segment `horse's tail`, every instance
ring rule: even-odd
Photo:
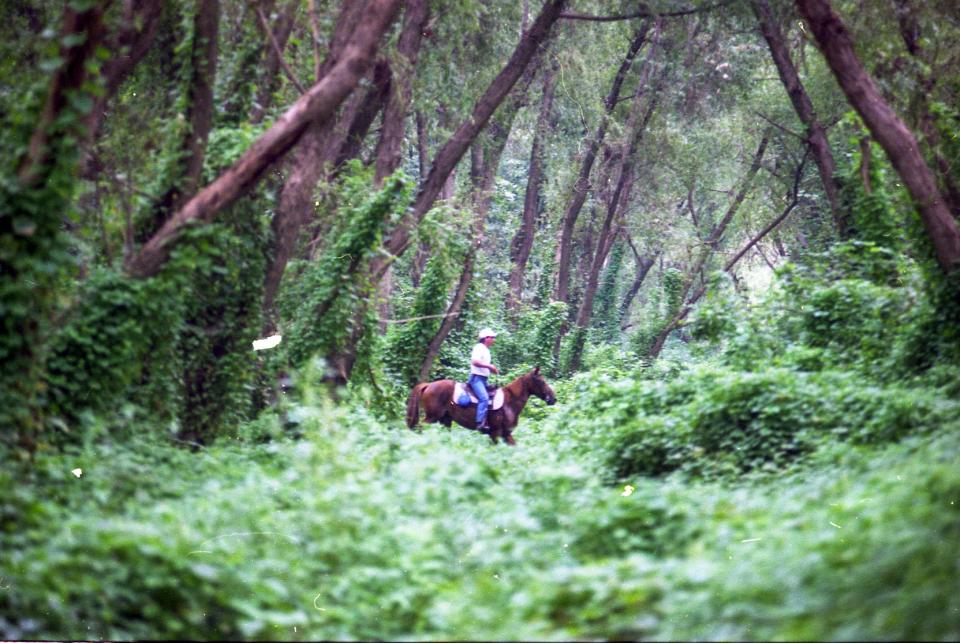
[[[412,390],[408,399],[407,406],[406,421],[408,428],[413,428],[419,423],[420,409],[420,399],[423,391],[428,385],[428,383],[418,383]]]

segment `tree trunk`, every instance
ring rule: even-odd
[[[616,186],[607,204],[607,213],[601,229],[597,245],[590,268],[583,296],[576,319],[576,325],[583,330],[589,327],[593,312],[594,297],[599,283],[600,273],[615,239],[619,226],[614,224],[616,218],[622,216],[622,212],[626,207],[634,178],[634,166],[637,149],[658,103],[660,87],[665,77],[662,72],[652,87],[648,87],[656,44],[659,37],[660,26],[658,21],[654,26],[653,44],[643,66],[637,91],[628,121],[626,125],[627,138],[622,145]],[[573,370],[579,369],[580,350],[574,350],[570,365]],[[642,108],[647,101],[646,109]]]
[[[397,47],[397,59],[393,67],[393,80],[387,106],[384,112],[382,131],[376,150],[375,184],[380,185],[385,177],[393,173],[400,164],[402,143],[404,138],[406,118],[412,96],[411,81],[418,59],[423,29],[428,19],[429,11],[427,0],[407,0],[405,4],[404,22]]]
[[[943,271],[948,274],[955,271],[960,260],[960,229],[940,194],[935,176],[922,157],[914,135],[884,100],[874,82],[862,65],[855,53],[852,39],[845,26],[826,0],[795,0],[800,12],[809,25],[832,71],[848,100],[864,121],[873,136],[883,148],[916,204]]]
[[[513,266],[510,274],[507,307],[508,312],[515,314],[518,310],[522,299],[522,291],[526,265],[532,249],[535,235],[537,218],[540,208],[540,189],[543,176],[543,150],[551,113],[557,67],[554,63],[548,70],[543,81],[543,94],[531,148],[529,167],[521,224],[512,240],[510,256]]]
[[[634,279],[620,306],[620,317],[621,329],[625,329],[626,323],[632,303],[639,291],[650,269],[654,265],[656,256],[652,257],[642,257],[637,250],[635,245],[631,237],[627,232],[623,234],[632,252],[637,265]]]
[[[548,36],[552,27],[568,0],[549,0],[529,30],[524,33],[510,59],[476,103],[470,116],[464,120],[435,156],[429,173],[421,188],[409,213],[393,232],[385,244],[388,255],[400,256],[409,245],[412,231],[432,207],[448,176],[497,108],[513,87],[542,43]],[[378,259],[373,262],[372,271],[375,278],[379,278],[390,264],[388,260]]]
[[[364,93],[353,110],[345,110],[340,120],[346,127],[341,131],[340,122],[335,129],[337,135],[328,145],[331,150],[338,150],[333,159],[332,177],[338,176],[345,163],[359,156],[363,142],[366,138],[373,123],[387,104],[392,89],[393,79],[389,65],[385,59],[375,64],[371,87]]]
[[[787,45],[767,0],[753,0],[753,9],[759,21],[763,36],[767,43],[783,84],[799,118],[807,127],[807,138],[820,174],[821,180],[831,213],[841,239],[848,237],[848,226],[844,215],[840,208],[839,190],[834,176],[835,170],[835,163],[824,128],[817,118],[811,101],[802,83],[790,57]]]
[[[276,48],[270,44],[270,35],[264,32],[265,50],[265,55],[257,93],[250,114],[250,122],[254,124],[261,123],[272,104],[274,95],[277,88],[283,53],[293,27],[295,17],[301,3],[300,0],[290,0],[271,28],[276,42]]]
[[[648,354],[651,359],[658,357],[669,335],[686,315],[683,311],[683,304],[686,300],[695,279],[715,251],[719,249],[720,242],[727,227],[738,210],[748,191],[758,170],[769,139],[768,135],[764,134],[756,152],[751,166],[744,179],[740,190],[724,215],[714,228],[705,243],[703,249],[687,273],[678,299],[681,303],[681,311],[677,312],[662,328]]]
[[[605,111],[594,135],[589,142],[581,163],[581,167],[568,205],[564,213],[561,226],[561,234],[558,244],[557,265],[558,273],[555,300],[569,304],[569,283],[570,279],[569,266],[571,259],[572,242],[575,225],[586,198],[590,185],[590,176],[596,157],[607,131],[611,114],[618,101],[623,82],[640,48],[644,42],[651,23],[645,20],[633,37],[626,55],[619,68],[609,92],[604,102]]]
[[[128,267],[131,274],[138,277],[148,277],[156,273],[168,259],[171,248],[176,242],[185,226],[196,221],[209,221],[221,210],[232,203],[254,186],[266,169],[283,157],[300,138],[311,123],[324,123],[330,119],[339,105],[354,88],[372,61],[378,42],[395,17],[400,0],[370,0],[364,13],[364,20],[357,27],[345,48],[342,56],[324,77],[290,107],[241,157],[236,163],[184,205],[140,251],[131,261]]]
[[[74,184],[68,170],[78,140],[84,140],[83,122],[70,99],[87,98],[88,68],[104,35],[102,20],[106,2],[94,3],[79,11],[67,4],[63,11],[63,23],[58,35],[60,65],[50,76],[47,92],[32,134],[16,166],[16,178],[8,177],[2,189],[5,208],[0,215],[0,272],[3,276],[3,287],[0,291],[0,323],[5,333],[4,354],[0,364],[0,400],[17,403],[0,405],[0,443],[32,453],[36,447],[36,433],[41,427],[45,411],[41,393],[51,318],[57,307],[62,271],[67,269],[63,257],[67,252],[61,233],[63,213],[69,210],[69,193]]]
[[[412,98],[411,80],[418,60],[423,30],[429,15],[428,0],[406,0],[404,12],[404,21],[397,47],[397,60],[393,68],[391,89],[383,117],[381,133],[375,152],[375,169],[374,184],[379,187],[385,178],[394,172],[400,164],[408,109]],[[390,316],[390,297],[393,287],[392,273],[388,270],[378,284],[378,299],[380,303],[380,317],[383,321]],[[381,321],[381,331],[386,332],[386,322]]]
[[[374,83],[366,93],[352,93],[337,119],[311,125],[294,149],[289,167],[289,175],[281,188],[276,212],[271,222],[274,241],[274,249],[265,275],[262,307],[264,312],[265,333],[272,330],[274,321],[273,307],[287,263],[294,255],[302,231],[315,217],[314,192],[320,180],[333,164],[344,160],[340,153],[350,139],[351,134],[357,137],[362,129],[368,128],[382,104],[386,82],[386,65],[378,65],[374,75]],[[328,55],[321,68],[320,73],[326,73],[343,54],[349,29],[358,23],[364,5],[358,4],[341,11]]]
[[[135,3],[129,0],[124,5],[124,19],[119,31],[108,48],[115,55],[103,66],[104,90],[102,95],[96,97],[92,108],[86,119],[86,132],[88,145],[92,144],[97,138],[104,117],[107,104],[115,95],[121,85],[146,54],[153,42],[163,7],[161,0],[145,0]],[[92,160],[89,154],[84,160],[79,174],[86,177],[92,168]]]
[[[148,239],[159,230],[182,204],[196,193],[201,177],[207,141],[213,118],[213,89],[215,80],[220,13],[219,0],[200,0],[193,23],[192,45],[188,63],[189,74],[180,90],[186,94],[186,113],[182,115],[186,125],[180,133],[181,138],[173,152],[173,168],[164,192],[150,208],[150,222],[141,235],[143,240]]]
[[[509,137],[516,115],[525,102],[537,65],[532,63],[527,68],[519,85],[512,90],[511,96],[490,126],[486,137],[479,138],[473,147],[471,170],[473,192],[471,200],[474,204],[475,212],[473,230],[473,243],[465,258],[464,267],[454,295],[438,330],[429,344],[420,369],[420,381],[426,380],[443,342],[455,326],[472,282],[476,256],[483,242],[486,217],[489,211],[499,162]]]

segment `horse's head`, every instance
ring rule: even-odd
[[[556,397],[552,389],[540,373],[540,368],[538,365],[534,370],[527,374],[527,381],[528,391],[534,395],[545,401],[548,405],[552,405],[556,403]]]

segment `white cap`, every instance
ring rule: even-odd
[[[482,340],[487,337],[496,337],[496,333],[487,326],[479,331],[478,336],[478,340]]]

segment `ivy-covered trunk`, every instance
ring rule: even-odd
[[[71,211],[71,200],[76,184],[75,174],[78,157],[78,141],[84,140],[83,107],[93,103],[89,82],[90,68],[96,69],[95,52],[105,34],[102,22],[105,3],[98,2],[78,11],[68,6],[63,14],[58,55],[39,113],[21,115],[23,122],[33,122],[32,131],[23,131],[15,150],[8,150],[4,157],[16,160],[3,168],[4,178],[0,191],[0,300],[3,335],[0,388],[0,443],[28,453],[34,449],[43,426],[44,376],[48,345],[65,280],[73,263],[62,228],[65,215]]]

